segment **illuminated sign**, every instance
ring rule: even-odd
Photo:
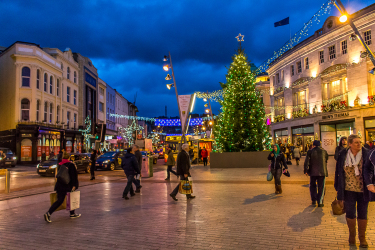
[[[181,126],[181,122],[180,119],[156,119],[155,121],[155,125],[158,126]],[[203,125],[203,119],[201,118],[192,118],[194,119],[190,119],[189,126],[192,126]]]

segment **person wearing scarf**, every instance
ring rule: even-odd
[[[282,168],[284,165],[284,169],[288,169],[288,168],[284,154],[280,151],[279,145],[275,144],[274,146],[273,144],[273,149],[269,155],[267,159],[271,161],[271,172],[274,177],[275,183],[275,194],[280,194],[282,193],[281,182]]]
[[[345,207],[347,224],[349,231],[349,245],[356,245],[356,225],[358,221],[358,236],[360,243],[360,247],[367,248],[368,244],[366,240],[367,219],[368,207],[369,201],[375,201],[374,178],[374,167],[371,161],[371,156],[366,148],[362,147],[361,140],[358,135],[351,134],[348,138],[348,148],[340,152],[337,159],[334,185],[337,192],[337,200]],[[375,154],[373,158],[375,159]]]

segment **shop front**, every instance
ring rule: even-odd
[[[350,135],[354,133],[355,125],[355,120],[345,120],[343,121],[338,121],[327,123],[320,123],[320,136],[322,144],[322,147],[327,151],[329,155],[334,155],[336,146],[338,145],[340,138],[344,136],[348,137]]]
[[[308,125],[300,126],[296,127],[292,127],[292,142],[295,147],[300,147],[301,153],[305,154],[311,147],[314,140],[314,126],[315,125],[312,124]]]
[[[61,133],[62,132],[43,130],[39,130],[39,132],[37,142],[37,161],[46,160],[48,160],[51,156],[56,155],[58,154],[61,149],[62,140]],[[21,156],[22,154],[22,145],[21,147]]]
[[[288,130],[289,129],[285,128],[283,129],[279,129],[274,131],[274,133],[275,143],[280,144],[280,143],[285,144],[289,143],[288,142],[289,135]]]
[[[82,153],[83,151],[83,137],[81,133],[77,131],[75,131],[67,130],[65,133],[65,146],[66,152],[71,153]]]

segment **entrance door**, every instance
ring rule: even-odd
[[[21,142],[21,161],[23,162],[28,161],[32,161],[32,141],[29,139],[23,139]]]

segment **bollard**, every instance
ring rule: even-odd
[[[1,169],[0,171],[0,175],[5,175],[5,193],[10,193],[10,171],[9,171],[6,169]]]

